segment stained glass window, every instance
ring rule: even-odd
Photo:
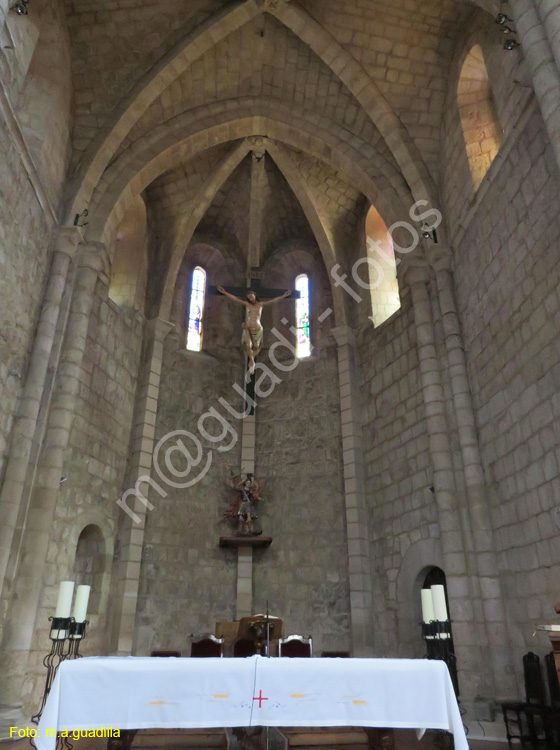
[[[298,358],[304,358],[310,356],[312,348],[310,338],[310,325],[309,316],[310,312],[309,297],[309,280],[307,275],[303,274],[297,277],[295,282],[296,290],[300,292],[300,298],[296,300],[296,317],[297,339],[296,349]]]
[[[201,351],[202,345],[203,321],[203,317],[205,297],[206,273],[201,267],[197,267],[193,270],[190,300],[187,342],[187,349],[191,351]]]

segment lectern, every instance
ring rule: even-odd
[[[238,638],[248,638],[255,641],[256,649],[257,653],[265,656],[269,656],[269,645],[272,640],[276,640],[282,635],[283,621],[276,617],[269,616],[265,614],[259,614],[241,618],[239,625]]]

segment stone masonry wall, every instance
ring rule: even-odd
[[[32,652],[30,662],[32,672],[27,690],[31,691],[43,677],[41,662],[47,640],[48,617],[52,612],[56,599],[59,581],[68,579],[73,570],[78,536],[85,526],[92,523],[99,526],[104,537],[106,550],[112,550],[119,509],[115,502],[122,492],[131,439],[130,435],[142,338],[142,323],[132,310],[122,311],[107,297],[107,288],[98,282],[89,324],[88,341],[83,364],[84,379],[81,384],[69,442],[64,458],[63,476],[68,478],[61,486],[44,575],[45,587],[37,617],[37,652]],[[108,653],[105,625],[107,591],[101,592],[101,611],[88,613],[91,626],[84,650],[85,655]],[[109,560],[105,561],[109,572]]]
[[[256,472],[266,480],[266,501],[262,512],[265,532],[273,536],[273,545],[267,550],[256,554],[254,566],[255,611],[263,611],[268,600],[271,613],[284,619],[286,632],[313,636],[314,653],[319,654],[324,650],[349,650],[349,618],[348,547],[346,537],[337,348],[331,332],[331,318],[320,325],[317,319],[332,302],[328,279],[321,258],[311,257],[300,250],[294,250],[280,259],[273,260],[267,267],[266,285],[276,288],[292,288],[298,273],[307,273],[310,281],[310,305],[311,337],[314,348],[311,357],[300,361],[296,368],[286,373],[273,369],[283,380],[257,408],[256,441],[257,445]],[[288,329],[294,319],[294,303],[288,300],[265,312],[266,348],[276,340],[269,331],[274,326],[293,341]],[[278,360],[294,361],[285,349],[276,349]],[[266,350],[261,359],[270,363]],[[283,315],[290,322],[282,326]]]
[[[293,303],[285,302],[264,313],[265,348],[258,359],[283,379],[268,397],[259,399],[257,410],[256,476],[266,482],[265,500],[259,512],[264,531],[275,539],[271,548],[254,554],[253,611],[262,611],[268,601],[271,612],[285,619],[287,632],[313,633],[315,650],[348,648],[348,615],[347,552],[344,522],[336,351],[328,323],[314,331],[315,354],[290,373],[279,372],[268,362],[267,349],[274,340],[271,330],[273,324],[286,331],[279,318],[285,315],[293,321]],[[176,649],[188,654],[188,633],[213,632],[215,621],[235,619],[237,553],[218,548],[218,536],[231,533],[231,526],[220,520],[232,497],[227,485],[230,468],[239,470],[240,442],[229,452],[215,453],[209,475],[189,489],[166,489],[169,493],[148,516],[142,565],[136,648],[137,653],[148,653],[153,649]],[[241,410],[241,398],[233,394],[232,383],[242,383],[243,359],[238,345],[243,311],[229,308],[229,301],[209,298],[205,321],[205,338],[202,353],[186,353],[170,335],[166,348],[156,438],[178,428],[197,434],[198,417],[214,405],[221,414],[228,414],[217,402],[221,395],[237,410]],[[297,272],[308,272],[312,280],[312,299],[318,313],[328,304],[328,281],[314,272],[315,264],[303,251],[293,251],[271,262],[271,270],[263,279],[264,285],[285,288],[293,286]],[[225,310],[230,321],[215,325]],[[240,423],[230,416],[230,422],[241,434]],[[271,383],[267,378],[262,386],[266,391]]]
[[[238,470],[240,456],[240,440],[231,451],[222,453],[214,450],[210,470],[199,482],[184,490],[163,485],[169,496],[160,499],[155,492],[154,509],[148,514],[145,532],[136,627],[136,654],[144,655],[155,649],[179,650],[186,656],[189,652],[189,633],[214,632],[214,621],[235,619],[237,557],[233,551],[219,549],[218,544],[219,536],[228,532],[229,528],[221,519],[231,500],[229,485],[230,468]],[[200,416],[213,406],[227,417],[227,413],[217,402],[222,395],[236,410],[241,410],[241,399],[232,392],[232,383],[242,383],[242,358],[236,345],[225,358],[218,359],[207,352],[190,353],[171,336],[167,341],[163,366],[156,433],[156,440],[163,438],[169,431],[182,430],[199,437],[197,425]],[[205,465],[209,442],[202,441],[205,449],[204,458],[184,481],[197,477]],[[196,455],[194,443],[183,435],[182,440],[189,451]],[[178,470],[186,465],[176,456],[173,461]],[[210,419],[205,425],[209,431],[218,423]],[[226,446],[230,439],[225,439],[218,446]],[[166,447],[177,443],[175,437]]]
[[[560,196],[560,179],[539,112],[535,111],[505,158],[504,166],[494,175],[486,195],[476,208],[462,239],[455,248],[455,273],[459,309],[487,484],[492,490],[492,515],[513,640],[518,652],[517,664],[528,649],[546,652],[550,647],[545,636],[532,637],[535,623],[550,619],[552,603],[557,599],[560,568],[560,534],[553,518],[560,491],[558,441],[560,406],[558,391],[560,364],[557,330],[560,307],[558,288],[560,275],[559,254],[560,224],[557,207]]]
[[[402,602],[398,600],[397,585],[403,559],[411,546],[420,541],[439,538],[436,503],[430,488],[432,481],[412,310],[410,304],[410,294],[401,299],[402,309],[377,329],[370,326],[363,331],[360,342],[361,384],[364,424],[367,500],[369,508],[369,530],[372,547],[374,589],[377,593],[375,610],[376,648],[380,656],[421,656],[422,643],[420,632],[398,630]],[[435,560],[425,559],[423,565],[434,564]],[[411,590],[405,593],[409,599],[414,595]]]
[[[24,380],[43,294],[48,263],[49,230],[42,211],[16,151],[10,142],[4,123],[0,120],[0,213],[0,345],[0,481],[3,476],[10,432],[17,398]]]

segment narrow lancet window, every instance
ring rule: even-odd
[[[310,329],[309,314],[310,310],[309,305],[309,280],[307,275],[303,274],[297,277],[295,284],[296,290],[300,292],[300,298],[296,300],[296,317],[297,339],[296,349],[298,358],[302,358],[309,357],[311,353]]]
[[[191,351],[200,352],[202,347],[203,318],[205,299],[206,273],[201,267],[197,267],[193,270],[190,300],[187,342],[187,349]]]

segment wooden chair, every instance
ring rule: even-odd
[[[312,656],[312,637],[305,638],[299,635],[291,635],[286,638],[279,638],[279,657],[287,657],[308,658]]]
[[[320,654],[322,658],[349,658],[351,654],[347,651],[324,651]]]
[[[200,658],[223,657],[223,650],[224,638],[218,638],[211,634],[206,634],[201,636],[197,636],[191,635],[191,650],[190,654],[191,658]]]
[[[551,652],[545,656],[545,669],[546,671],[550,705],[554,708],[560,709],[560,683],[558,678],[558,674],[555,663],[554,652]]]
[[[547,679],[549,702],[549,706],[544,716],[544,727],[545,737],[549,747],[553,750],[558,750],[560,747],[560,685],[553,652],[551,652],[545,656],[545,670]]]
[[[539,656],[530,651],[523,658],[523,665],[526,701],[513,701],[502,703],[502,710],[509,748],[513,739],[519,740],[522,748],[528,747],[532,748],[549,747],[541,744],[547,741],[547,721],[550,708],[545,705],[545,699],[541,665]]]

